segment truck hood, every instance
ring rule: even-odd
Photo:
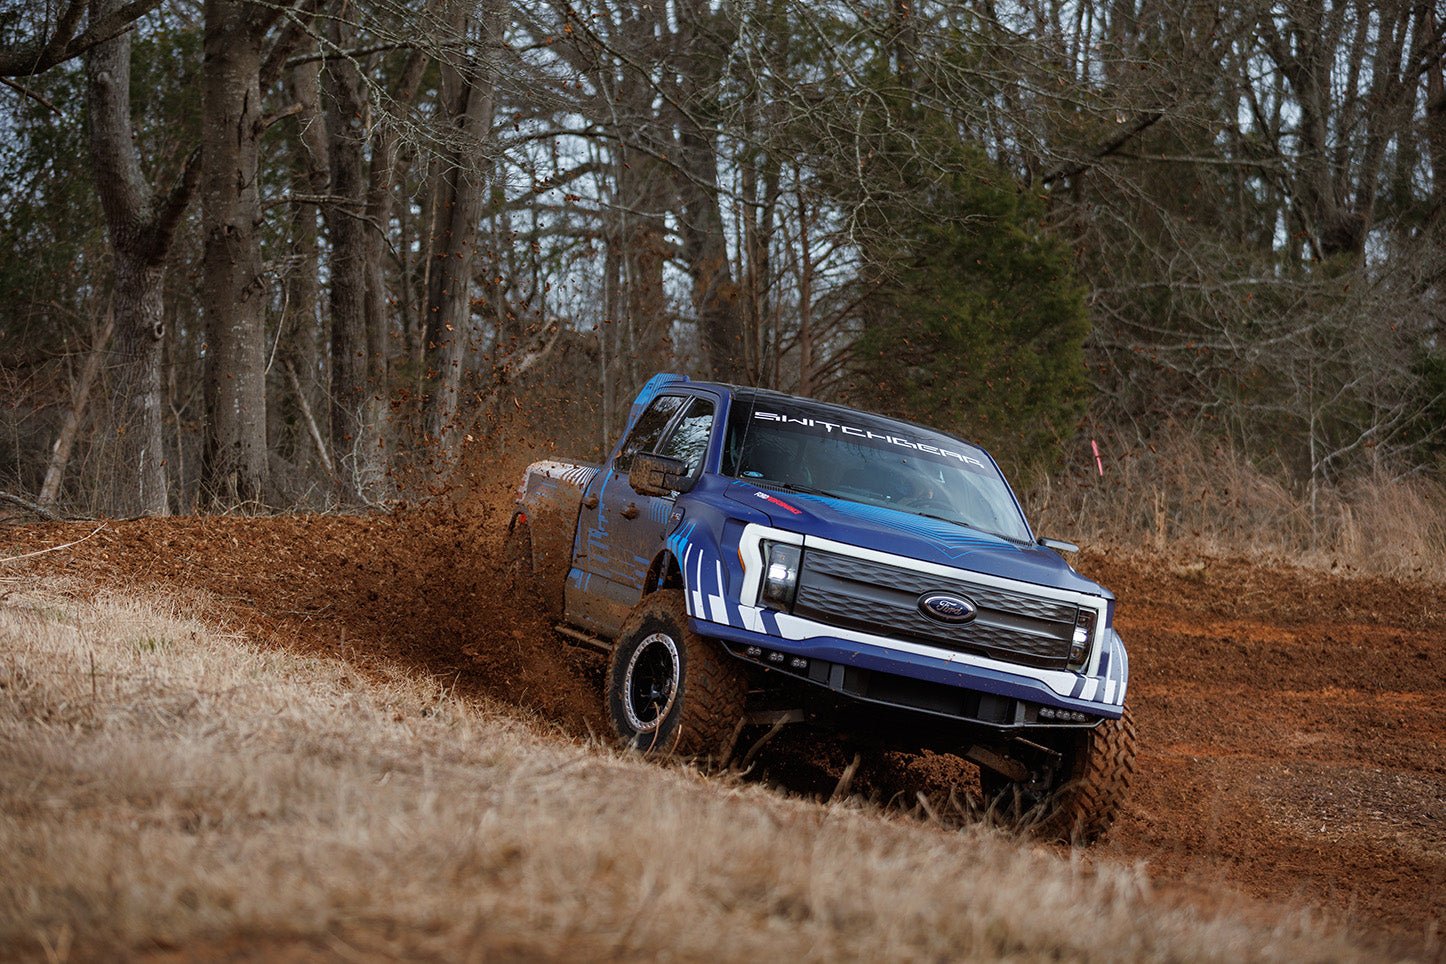
[[[774,527],[897,555],[1044,586],[1088,593],[1112,599],[1111,592],[1078,574],[1056,551],[1039,546],[1015,543],[998,536],[945,521],[927,518],[898,510],[808,494],[765,489],[736,480],[727,487],[725,497],[766,515]]]

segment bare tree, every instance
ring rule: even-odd
[[[677,141],[680,158],[677,180],[684,255],[693,284],[693,298],[706,356],[706,370],[714,377],[727,381],[742,381],[744,373],[742,306],[727,247],[727,234],[721,210],[716,133],[708,121],[705,103],[729,56],[730,33],[705,1],[692,0],[679,6],[676,45],[672,61],[678,72],[675,97]]]
[[[162,299],[164,266],[176,230],[197,183],[200,169],[193,153],[173,187],[158,199],[141,167],[132,129],[130,90],[131,37],[127,31],[92,47],[86,57],[86,96],[93,170],[111,240],[114,270],[112,305],[116,333],[109,354],[112,405],[109,429],[115,436],[110,492],[104,502],[113,513],[165,515],[169,512],[162,401],[162,351],[165,329]],[[90,20],[101,24],[122,9],[117,0],[93,0]]]
[[[344,498],[355,499],[361,490],[360,480],[379,478],[380,452],[375,398],[385,388],[373,377],[372,348],[368,340],[366,304],[369,247],[366,242],[364,155],[368,106],[358,66],[350,56],[336,56],[328,62],[324,75],[325,111],[330,169],[330,197],[323,207],[330,249],[329,272],[331,335],[331,444],[342,469],[338,481]],[[340,15],[327,20],[327,41],[342,52],[353,46],[355,31]]]
[[[206,431],[201,482],[210,502],[223,505],[266,500],[268,476],[264,325],[265,288],[256,231],[261,219],[259,187],[259,149],[264,126],[261,110],[262,43],[267,31],[280,14],[279,8],[254,6],[241,0],[205,0],[203,46],[205,61],[202,102],[205,118],[201,190],[204,245],[202,296],[207,320]]]
[[[945,220],[965,231],[1000,218],[999,210],[945,209],[963,164],[988,163],[973,179],[1030,198],[1024,230],[1066,238],[1088,288],[1091,420],[1143,440],[1169,421],[1285,467],[1302,483],[1334,483],[1368,468],[1425,466],[1438,382],[1446,245],[1446,67],[1440,5],[1403,0],[1254,1],[1230,6],[1117,0],[203,0],[203,62],[194,67],[206,122],[199,217],[185,203],[184,152],[148,146],[184,100],[163,58],[189,56],[187,8],[147,0],[18,0],[0,17],[0,74],[31,78],[0,98],[17,145],[0,147],[0,161],[28,148],[75,154],[46,125],[69,108],[64,58],[86,51],[91,148],[112,258],[71,260],[58,302],[86,304],[86,292],[116,291],[115,409],[72,421],[77,475],[117,511],[155,511],[203,482],[208,503],[373,498],[399,485],[388,470],[454,454],[519,385],[566,377],[602,422],[577,429],[586,439],[615,435],[626,401],[651,372],[665,368],[835,397],[860,384],[872,333],[891,319],[874,295],[922,266],[909,262],[915,236]],[[56,357],[80,330],[93,339],[96,310],[74,311],[61,332],[25,327],[57,315],[32,294],[26,311],[0,305],[27,341],[27,385],[69,379]],[[0,230],[23,236],[85,232],[37,206],[26,233],[30,196],[59,193],[63,183],[0,183]],[[159,95],[124,104],[115,59],[125,44],[135,44],[135,90],[151,83]],[[47,442],[65,427],[57,411],[37,403]],[[100,463],[118,456],[130,468],[114,477]]]
[[[124,0],[99,6],[90,0],[67,0],[56,9],[52,3],[27,3],[22,1],[12,13],[20,20],[37,19],[42,23],[36,35],[0,48],[0,77],[14,77],[40,74],[124,33],[136,19],[159,6],[162,0]]]
[[[456,36],[471,36],[469,45],[475,52],[465,57],[448,59],[441,66],[440,104],[446,129],[446,147],[436,162],[433,186],[431,254],[427,292],[426,329],[429,398],[427,404],[426,433],[437,447],[433,453],[439,465],[451,465],[461,425],[459,420],[464,364],[471,334],[471,306],[477,242],[485,185],[483,177],[496,104],[496,80],[491,47],[496,43],[490,19],[473,20],[459,4],[452,21]]]
[[[284,291],[277,336],[283,379],[268,405],[268,437],[273,448],[289,440],[298,462],[304,461],[307,446],[314,452],[314,463],[322,467],[328,492],[333,488],[329,404],[331,356],[320,292],[322,276],[316,199],[325,198],[331,186],[327,130],[321,106],[320,58],[312,58],[286,68],[285,94],[295,111],[296,135],[287,146],[290,153],[289,185],[292,197]]]

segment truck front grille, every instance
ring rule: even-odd
[[[823,623],[895,638],[909,639],[950,650],[983,654],[998,659],[1041,667],[1066,668],[1078,607],[1052,599],[981,585],[966,580],[935,576],[851,556],[811,549],[804,551],[794,614]],[[964,623],[944,623],[928,617],[918,608],[922,597],[938,591],[968,598],[977,608],[976,618]]]

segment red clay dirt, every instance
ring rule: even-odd
[[[1145,861],[1154,881],[1187,899],[1216,902],[1232,891],[1278,904],[1309,906],[1394,950],[1427,955],[1441,952],[1439,930],[1446,912],[1446,616],[1446,585],[1333,574],[1232,559],[1090,553],[1078,568],[1112,588],[1121,601],[1116,623],[1131,648],[1131,696],[1140,739],[1139,777],[1131,803],[1107,840],[1091,849],[1090,860]],[[29,572],[72,576],[81,586],[208,593],[220,607],[214,617],[267,643],[322,655],[345,655],[363,667],[389,662],[429,674],[467,696],[492,698],[572,734],[606,731],[594,670],[559,643],[539,614],[516,603],[499,565],[500,539],[495,520],[431,509],[367,516],[200,517],[112,522],[78,545],[5,565],[4,576]],[[0,527],[0,560],[83,538],[96,522]],[[968,770],[932,755],[906,763],[934,782]],[[823,760],[823,785],[845,760]]]
[[[1093,553],[1079,567],[1114,590],[1121,601],[1116,624],[1131,648],[1131,701],[1140,733],[1139,781],[1132,805],[1095,856],[1146,859],[1154,876],[1204,889],[1223,883],[1260,898],[1319,906],[1334,918],[1441,953],[1440,928],[1446,915],[1446,701],[1446,585],[1340,575],[1214,557],[1187,563],[1139,554],[1114,558]]]
[[[427,673],[464,695],[492,698],[574,733],[600,730],[606,724],[592,690],[538,613],[517,603],[497,560],[498,541],[483,521],[433,511],[355,516],[206,516],[112,522],[77,546],[25,560],[34,571],[67,576],[103,588],[206,592],[217,604],[207,610],[225,624],[260,641],[319,655],[344,656],[362,666],[381,660]],[[86,537],[99,523],[85,522],[0,529],[0,558]]]

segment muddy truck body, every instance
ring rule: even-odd
[[[1113,624],[1115,597],[1065,562],[1069,544],[1035,538],[1011,489],[991,456],[975,445],[928,428],[834,405],[762,390],[657,375],[633,403],[623,435],[603,465],[550,460],[530,465],[520,489],[507,540],[512,575],[547,608],[565,638],[609,654],[604,699],[620,737],[639,749],[725,759],[750,727],[803,723],[884,748],[951,752],[975,763],[986,802],[1029,815],[1038,828],[1080,841],[1107,830],[1125,797],[1134,767],[1134,732],[1125,706],[1129,659]]]

